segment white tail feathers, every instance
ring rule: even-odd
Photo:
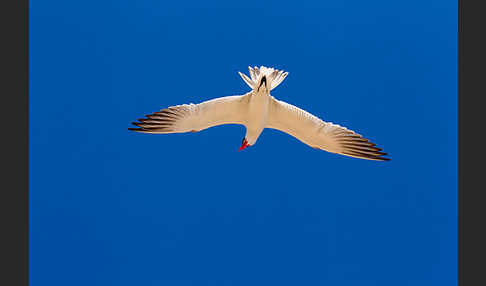
[[[238,72],[242,78],[248,85],[252,89],[256,88],[260,79],[263,75],[267,76],[267,80],[270,84],[270,90],[272,90],[276,87],[285,79],[289,72],[285,72],[273,68],[269,68],[262,66],[260,68],[256,67],[249,67],[249,72],[250,78],[244,74],[240,72]]]
[[[253,89],[254,83],[254,81],[253,81],[244,74],[240,72],[238,72],[239,74],[242,78],[247,84],[251,88]]]

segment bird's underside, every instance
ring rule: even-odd
[[[195,132],[219,125],[226,124],[240,124],[246,126],[248,135],[248,127],[253,119],[248,117],[250,102],[253,96],[260,96],[255,93],[262,74],[267,76],[269,90],[274,88],[284,79],[287,74],[280,71],[263,67],[250,68],[250,78],[241,76],[253,90],[244,95],[223,97],[214,99],[197,104],[186,104],[169,107],[153,113],[133,123],[138,128],[129,128],[129,130],[145,133],[161,134]],[[382,150],[373,143],[353,131],[339,125],[324,121],[300,108],[276,99],[268,93],[267,119],[263,127],[275,129],[290,134],[304,143],[314,148],[343,155],[362,159],[384,161],[390,160]]]

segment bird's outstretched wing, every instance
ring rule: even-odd
[[[385,157],[386,153],[380,152],[382,149],[375,147],[376,145],[358,134],[344,127],[329,122],[325,122],[317,117],[295,106],[275,99],[272,96],[269,108],[268,122],[266,127],[279,130],[289,134],[312,147],[330,152],[363,159],[384,161],[391,160]]]
[[[139,128],[130,128],[128,129],[139,132],[160,134],[175,133],[194,132],[209,128],[217,125],[228,124],[245,124],[245,114],[244,109],[248,108],[249,92],[247,94],[239,96],[229,96],[214,99],[197,104],[187,104],[172,106],[162,110],[146,116],[146,118],[138,119],[139,122],[132,122]]]

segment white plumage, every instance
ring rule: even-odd
[[[295,106],[276,99],[269,92],[276,87],[284,80],[288,73],[271,68],[263,67],[249,67],[249,77],[239,72],[240,75],[252,90],[244,95],[229,96],[214,99],[197,104],[187,104],[172,106],[149,115],[133,123],[139,128],[128,128],[137,132],[161,134],[174,133],[195,132],[219,125],[226,124],[243,124],[246,128],[246,134],[243,140],[240,150],[255,144],[264,128],[276,129],[289,134],[312,147],[330,152],[363,159],[384,161],[389,160],[381,150],[359,134],[339,125],[324,121],[313,115]]]

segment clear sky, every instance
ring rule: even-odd
[[[339,1],[215,1],[47,1],[30,1],[30,285],[442,285],[457,285],[457,0]],[[236,71],[247,73],[247,65],[263,65],[290,71],[286,79],[271,95],[302,108],[327,121],[345,126],[376,142],[393,160],[386,162],[359,160],[316,150],[279,131],[265,130],[255,145],[237,153],[246,129],[237,125],[218,126],[198,133],[162,135],[140,134],[128,131],[132,121],[171,105],[204,101],[212,98],[249,92],[248,88]]]

